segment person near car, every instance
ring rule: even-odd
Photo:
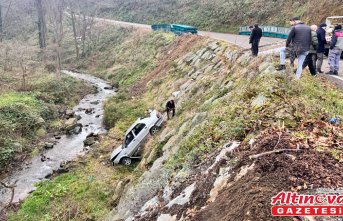
[[[262,35],[263,33],[261,28],[259,28],[258,24],[255,24],[253,29],[252,29],[249,41],[249,44],[251,44],[252,55],[255,56],[257,56],[259,51],[259,46],[260,40],[262,37]]]
[[[309,54],[307,55],[303,64],[303,69],[305,69],[308,65],[311,74],[312,76],[316,76],[317,72],[316,71],[316,63],[315,65],[316,59],[316,51],[318,44],[318,40],[316,30],[317,30],[317,26],[316,25],[312,25],[311,27],[312,45],[311,43]]]
[[[342,27],[341,25],[337,25],[334,30],[330,46],[329,56],[329,60],[330,70],[327,74],[336,75],[338,75],[340,58],[341,55],[343,50],[343,34]]]
[[[286,54],[288,54],[289,55],[290,63],[291,68],[294,69],[294,63],[296,56],[293,46],[293,42],[289,43],[287,47],[282,47],[280,50],[280,65],[276,68],[278,71],[286,69],[285,63],[286,59]],[[290,25],[291,29],[295,24],[295,22],[293,18],[289,20]]]
[[[318,73],[323,73],[322,69],[323,59],[324,59],[325,45],[327,44],[326,37],[326,32],[325,28],[328,26],[324,23],[322,23],[319,28],[318,28],[316,32],[317,32],[318,43],[317,52],[316,68]]]
[[[299,80],[301,76],[302,72],[302,67],[306,57],[309,53],[310,47],[312,43],[311,28],[303,22],[297,17],[293,19],[296,24],[294,27],[292,27],[287,40],[286,43],[286,47],[292,43],[295,51],[298,58],[298,66],[296,72],[296,79]],[[283,60],[280,64],[285,63]]]
[[[172,117],[176,116],[175,115],[175,102],[172,98],[172,100],[169,100],[166,105],[166,109],[168,120],[171,118]],[[172,114],[172,116],[170,117],[170,114]]]

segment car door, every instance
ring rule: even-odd
[[[136,141],[137,139],[138,144],[142,142],[147,136],[149,132],[149,130],[146,124],[142,123],[140,123],[136,125],[133,129],[134,134],[136,137]]]
[[[126,156],[131,157],[136,150],[137,146],[137,141],[135,136],[133,132],[134,131],[130,131],[126,136],[124,141],[125,149],[124,147],[125,154]]]

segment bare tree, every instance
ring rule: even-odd
[[[63,23],[63,19],[65,4],[64,0],[50,0],[49,3],[50,8],[49,9],[49,13],[51,21],[49,22],[51,23],[54,35],[53,38],[53,50],[56,56],[56,74],[57,78],[61,79],[62,59],[62,42],[64,35]]]
[[[76,58],[79,59],[79,48],[77,38],[76,23],[76,16],[74,11],[72,9],[70,13],[72,25],[73,30],[74,42],[75,44]]]
[[[71,22],[73,33],[74,42],[76,55],[76,58],[79,59],[80,55],[80,49],[78,41],[78,30],[77,25],[78,27],[77,20],[80,9],[80,4],[81,2],[73,0],[65,0],[68,8],[69,9],[67,15],[68,13]]]
[[[2,3],[0,0],[0,42],[2,42],[3,34],[3,28],[2,13]]]
[[[87,23],[87,19],[85,14],[83,12],[82,25],[81,35],[82,47],[82,57],[85,57],[85,43],[86,39]]]
[[[37,25],[38,27],[39,40],[40,48],[45,48],[46,46],[46,24],[45,15],[45,11],[42,4],[42,0],[37,0],[35,1],[38,17]]]
[[[5,48],[4,64],[4,71],[8,71],[11,70],[10,63],[10,57],[9,53],[11,49],[9,48],[11,47],[7,46]]]
[[[20,62],[19,60],[21,70],[22,80],[22,90],[26,91],[27,87],[26,89],[26,82],[27,72],[27,68],[25,64],[24,63],[24,59],[25,58],[21,57]]]

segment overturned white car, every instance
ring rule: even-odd
[[[110,160],[112,161],[113,165],[118,164],[130,165],[132,163],[132,159],[137,158],[141,158],[136,154],[140,152],[140,148],[143,142],[148,135],[155,135],[159,130],[163,121],[163,116],[157,110],[152,110],[149,114],[150,116],[144,119],[138,118],[134,124],[129,128],[125,134],[125,138],[124,139],[123,144],[118,147],[112,152]]]

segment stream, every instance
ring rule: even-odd
[[[112,86],[103,80],[89,75],[67,71],[63,71],[63,73],[70,76],[87,82],[97,87],[98,93],[85,96],[78,105],[73,108],[75,115],[81,116],[81,119],[77,122],[83,124],[82,132],[76,135],[62,135],[53,148],[45,151],[44,154],[47,160],[42,162],[40,154],[34,157],[23,165],[21,169],[14,171],[6,178],[2,181],[9,184],[16,183],[14,194],[13,203],[19,202],[25,199],[32,192],[36,189],[35,184],[46,179],[53,173],[53,171],[58,169],[62,163],[70,161],[81,155],[85,154],[84,146],[83,142],[89,134],[93,133],[96,134],[107,132],[103,125],[103,105],[106,99],[114,95],[114,90],[112,90]],[[12,193],[10,189],[2,188],[0,191],[0,209],[7,205],[11,198]],[[93,113],[86,114],[84,110],[90,108],[94,108]]]

